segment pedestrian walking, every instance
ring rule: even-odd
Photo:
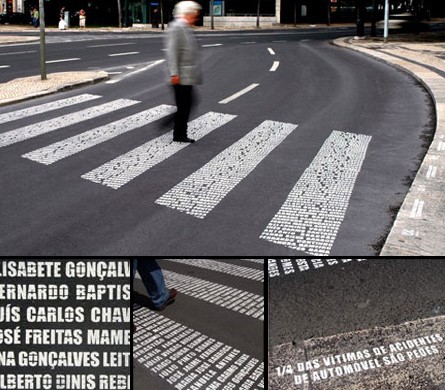
[[[191,28],[197,22],[202,7],[197,3],[193,1],[181,1],[175,5],[174,12],[175,20],[169,24],[167,38],[167,62],[170,79],[170,83],[173,87],[177,109],[174,120],[173,140],[179,142],[193,142],[195,141],[187,137],[187,124],[193,104],[193,86],[202,83],[202,73],[199,55],[199,47],[195,36]]]
[[[146,290],[155,310],[160,311],[164,310],[169,305],[175,301],[177,294],[177,289],[168,289],[166,286],[163,274],[161,268],[156,260],[133,260],[133,280],[137,270],[139,273]],[[135,328],[133,325],[133,332],[135,332]]]
[[[85,29],[86,25],[86,13],[82,8],[79,12],[79,26],[81,29]]]
[[[32,18],[33,24],[35,28],[39,27],[39,12],[37,8],[35,7],[32,12]]]

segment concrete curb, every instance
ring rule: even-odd
[[[391,230],[379,256],[431,256],[445,253],[445,215],[444,198],[445,182],[441,179],[445,171],[445,79],[435,72],[423,66],[390,55],[376,50],[383,47],[384,43],[373,43],[373,49],[350,43],[352,38],[340,38],[334,41],[335,45],[357,51],[376,59],[386,62],[408,73],[424,85],[435,103],[436,115],[436,130],[433,140],[408,193],[397,215]]]
[[[24,94],[19,97],[7,98],[0,99],[0,106],[4,106],[28,100],[44,96],[53,94],[62,91],[66,91],[83,86],[90,85],[109,79],[108,73],[102,71],[98,71],[92,78],[91,76],[86,78],[79,77],[79,81],[63,82],[59,83],[56,85],[47,89],[34,91],[27,94]],[[28,82],[25,80],[33,78],[27,78],[25,79],[13,80],[8,83],[16,83],[18,88],[23,87],[23,83]],[[66,73],[60,73],[58,75],[63,75]],[[48,77],[52,76],[49,73]],[[80,71],[80,77],[82,74]],[[90,74],[92,73],[88,72]]]
[[[5,45],[22,44],[39,42],[40,41],[40,37],[33,37],[13,36],[0,36],[0,45]]]
[[[380,326],[323,337],[314,338],[275,346],[269,352],[269,388],[273,390],[281,389],[297,390],[337,390],[341,389],[356,390],[396,389],[400,390],[423,389],[441,389],[443,384],[444,367],[441,363],[445,356],[445,351],[441,348],[443,335],[445,328],[445,316],[427,318],[408,321],[400,324]],[[310,380],[305,383],[295,383],[294,373],[301,378],[304,372],[311,378],[313,372],[323,368],[340,367],[345,364],[344,360],[336,361],[327,366],[323,359],[330,356],[342,356],[346,361],[348,356],[353,359],[348,364],[360,360],[355,352],[367,350],[370,361],[383,363],[383,359],[390,357],[396,345],[404,357],[403,364],[381,364],[362,371],[345,373],[341,376],[333,375],[329,378],[317,381]],[[414,356],[414,352],[421,348],[420,342],[434,346],[438,353],[426,356]],[[318,361],[318,368],[303,362],[311,362]],[[293,373],[283,369],[293,365]],[[280,376],[276,368],[282,368]],[[295,365],[300,362],[300,369]]]

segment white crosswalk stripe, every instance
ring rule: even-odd
[[[114,101],[90,108],[85,109],[74,113],[65,115],[52,119],[13,130],[0,134],[0,147],[6,146],[33,138],[37,136],[67,127],[71,125],[113,112],[120,109],[140,103],[138,101],[123,99],[119,99]]]
[[[226,197],[231,190],[239,183],[277,146],[295,129],[298,125],[270,121],[266,121],[221,153],[200,169],[158,199],[155,203],[181,211],[199,218],[203,218]]]
[[[333,131],[287,197],[276,214],[266,216],[270,221],[259,238],[280,245],[316,256],[329,256],[346,213],[355,183],[361,169],[371,137],[364,135],[337,131]],[[266,158],[280,145],[286,143],[298,125],[289,123],[266,120],[245,135],[181,181],[155,200],[156,204],[203,219],[255,170],[265,163]],[[102,97],[97,95],[82,94],[73,97],[1,114],[0,118],[2,122],[14,121],[73,106],[73,112],[55,117],[44,121],[0,133],[0,148],[17,143],[123,109],[136,105],[138,100],[120,99],[100,104],[96,100]],[[127,115],[121,119],[96,127],[23,154],[22,157],[45,165],[49,165],[78,154],[130,131],[150,124],[174,112],[177,108],[163,104],[158,106]],[[81,175],[83,179],[117,190],[189,146],[193,151],[196,146],[186,143],[173,142],[171,130]],[[197,140],[228,124],[236,129],[236,115],[214,112],[208,112],[189,122],[188,135]],[[91,107],[76,111],[76,105],[90,102]]]
[[[82,103],[97,99],[101,97],[97,95],[85,94],[81,95],[75,96],[70,98],[62,99],[52,102],[10,112],[4,114],[0,114],[0,123],[6,123],[39,114],[44,113]]]
[[[187,316],[181,320],[174,320],[163,314],[157,313],[135,303],[133,310],[133,320],[138,330],[133,336],[133,359],[152,374],[161,378],[173,389],[264,389],[264,362],[260,359],[252,356],[227,342],[212,337],[188,325]],[[222,310],[229,310],[236,313],[241,324],[251,316],[262,329],[264,317],[264,297],[253,293],[210,281],[206,279],[164,269],[163,273],[168,287],[177,289],[180,295],[203,301],[201,308],[205,313],[209,304]],[[220,261],[208,260],[204,275],[208,272],[218,273],[221,265],[231,265]],[[259,270],[258,264],[264,265],[264,260],[242,259],[247,264],[251,263],[251,270],[261,272],[264,276],[264,270]],[[199,267],[198,258],[190,261],[179,261],[188,267],[190,273],[195,274],[193,267]],[[158,261],[164,263],[175,262],[170,259]],[[215,327],[220,326],[215,321]]]
[[[170,132],[159,137],[87,173],[82,176],[85,179],[117,189],[148,170],[159,163],[188,146],[190,144],[173,142],[172,137],[172,133]],[[192,138],[199,139],[232,120],[236,116],[210,112],[189,123],[189,133]]]
[[[94,146],[98,144],[109,140],[134,129],[142,127],[176,111],[175,107],[167,105],[162,105],[157,107],[141,112],[109,124],[87,131],[83,133],[23,155],[25,158],[48,165]]]
[[[319,269],[332,266],[341,265],[352,262],[360,262],[368,260],[364,258],[346,259],[308,259],[303,258],[299,259],[268,259],[268,274],[270,278],[289,275],[294,274],[298,272],[304,272],[312,270]]]
[[[328,256],[346,212],[355,182],[360,171],[371,137],[364,135],[334,131],[325,142],[317,155],[290,193],[281,208],[266,228],[260,237],[268,241],[317,256]]]
[[[200,268],[206,269],[231,275],[238,277],[245,278],[258,281],[264,281],[264,273],[255,269],[249,268],[251,267],[246,267],[220,262],[214,260],[198,259],[171,259],[168,261],[175,262],[185,264]]]

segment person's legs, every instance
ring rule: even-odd
[[[192,105],[192,86],[177,85],[172,88],[174,88],[175,98],[177,109],[175,117],[175,122],[173,135],[175,139],[187,138],[187,125],[189,118]]]
[[[156,308],[160,308],[166,303],[170,296],[170,292],[166,287],[164,278],[161,270],[156,260],[138,260],[137,263],[137,269],[142,279],[144,285],[151,300]]]

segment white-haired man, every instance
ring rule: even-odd
[[[177,3],[174,9],[175,20],[169,24],[167,38],[167,61],[170,78],[170,82],[173,87],[176,101],[177,111],[175,115],[175,119],[173,135],[173,140],[179,142],[194,142],[194,140],[187,137],[187,124],[193,104],[193,86],[202,82],[202,73],[199,55],[199,46],[191,28],[197,21],[202,7],[197,3],[193,1],[182,1]]]

